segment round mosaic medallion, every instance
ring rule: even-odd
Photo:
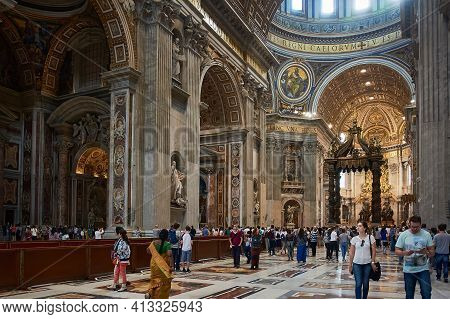
[[[232,212],[232,217],[234,217],[235,218],[239,216],[239,210],[237,209],[233,209]]]
[[[281,69],[279,73],[277,82],[278,90],[281,96],[286,102],[293,103],[297,103],[301,102],[306,99],[309,95],[311,91],[314,79],[313,73],[307,65],[303,63],[296,62],[292,62],[287,64]]]

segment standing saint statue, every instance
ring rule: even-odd
[[[185,60],[184,56],[181,51],[180,40],[179,38],[175,38],[172,45],[172,77],[178,80],[180,80],[181,68],[181,62]]]
[[[182,181],[185,177],[185,175],[179,171],[176,167],[176,162],[172,160],[171,170],[172,168],[171,181],[171,200],[180,206],[185,206],[186,202],[187,201],[183,198],[182,191],[183,187],[182,185]]]

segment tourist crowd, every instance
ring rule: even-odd
[[[368,298],[370,279],[377,281],[381,277],[382,268],[377,260],[377,253],[397,255],[399,264],[403,265],[406,298],[414,298],[415,287],[419,282],[422,299],[431,299],[431,282],[430,275],[432,270],[436,270],[436,280],[448,283],[448,271],[450,236],[447,231],[445,223],[429,230],[421,221],[420,216],[412,216],[407,224],[400,226],[384,226],[369,228],[366,222],[359,222],[356,226],[308,227],[293,229],[272,226],[268,227],[240,227],[236,225],[226,228],[221,227],[215,228],[204,227],[198,231],[192,226],[187,226],[182,229],[177,222],[168,229],[161,229],[156,225],[152,232],[154,239],[147,250],[151,257],[151,269],[150,288],[146,298],[168,298],[173,277],[172,271],[190,273],[193,239],[197,236],[217,236],[227,238],[233,259],[234,268],[241,268],[241,257],[245,256],[246,262],[252,270],[259,268],[259,256],[265,249],[270,256],[286,256],[288,261],[293,261],[295,256],[297,262],[305,264],[307,259],[316,257],[318,247],[324,247],[326,262],[348,262],[348,270],[355,278],[355,298]],[[102,228],[85,228],[74,226],[55,227],[47,226],[39,226],[3,225],[1,229],[2,240],[38,240],[101,239],[104,233]],[[111,257],[114,268],[114,282],[108,289],[120,291],[127,291],[126,269],[131,255],[131,248],[126,230],[117,226],[116,231],[117,239],[112,250]],[[132,237],[141,237],[145,234],[137,227],[132,233]]]

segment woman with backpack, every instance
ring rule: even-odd
[[[259,267],[259,258],[261,250],[262,240],[262,236],[258,229],[254,227],[253,232],[251,239],[251,268],[249,269],[258,269]]]
[[[127,289],[126,267],[129,265],[129,261],[131,253],[130,245],[126,229],[120,228],[115,230],[118,232],[119,237],[114,246],[113,259],[113,264],[115,265],[114,272],[114,281],[112,285],[107,288],[113,290],[117,289],[119,282],[119,276],[122,280],[121,288],[116,291],[121,292],[126,291]]]

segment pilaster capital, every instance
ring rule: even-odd
[[[141,73],[129,67],[125,67],[117,70],[109,71],[105,72],[101,74],[101,78],[104,85],[110,87],[111,91],[115,91],[123,89],[128,89],[135,90]]]
[[[242,91],[241,91],[244,98],[248,98],[255,99],[257,98],[257,93],[262,87],[258,82],[251,74],[250,72],[246,70],[245,72],[239,74],[240,76],[240,84]]]
[[[194,52],[198,53],[204,60],[211,59],[212,58],[208,49],[209,45],[208,32],[202,25],[201,23],[196,23],[191,15],[188,15],[184,20],[184,30],[185,44],[187,48],[191,48]]]
[[[264,109],[268,109],[271,108],[272,104],[272,96],[271,92],[267,89],[261,86],[257,88],[257,96],[258,106]]]
[[[175,3],[171,0],[139,0],[137,4],[137,18],[141,21],[147,24],[159,23],[171,30],[174,27],[175,19],[179,16],[180,12],[181,6]]]

